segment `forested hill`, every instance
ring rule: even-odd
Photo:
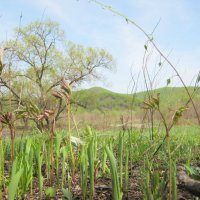
[[[132,108],[137,111],[144,100],[146,96],[146,92],[139,92],[135,94],[124,94],[116,93],[100,87],[93,87],[93,88],[76,91],[73,95],[77,101],[82,103],[84,105],[90,110],[98,109],[101,110],[120,110]],[[153,91],[151,92],[156,93],[160,93],[161,105],[164,108],[181,105],[188,100],[188,96],[184,88],[182,87],[163,87],[165,88],[160,88]],[[198,91],[195,96],[195,100],[200,100],[200,91]],[[189,87],[188,90],[192,93],[194,89],[193,87]]]

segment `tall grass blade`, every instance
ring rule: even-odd
[[[17,172],[17,158],[13,163],[12,170],[11,179],[8,189],[8,200],[15,200],[15,199],[17,192],[19,182],[23,172],[23,168],[20,168]]]
[[[112,187],[112,198],[115,200],[121,200],[122,198],[123,193],[122,192],[120,188],[120,185],[117,173],[117,169],[116,162],[115,158],[113,154],[108,147],[104,147],[106,148],[106,153],[107,151],[108,158],[110,162],[111,171]]]

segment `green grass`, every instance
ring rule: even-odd
[[[131,180],[138,184],[141,191],[141,195],[150,195],[159,199],[161,194],[164,194],[165,187],[162,186],[168,181],[167,171],[169,162],[167,152],[167,143],[164,143],[156,155],[153,156],[156,150],[163,140],[165,134],[162,130],[156,135],[154,141],[149,139],[149,131],[145,130],[142,134],[139,129],[132,132],[124,132],[123,140],[124,150],[119,142],[119,132],[100,132],[88,130],[80,130],[82,144],[76,144],[72,143],[73,147],[73,153],[75,160],[75,165],[71,162],[70,151],[70,143],[69,138],[64,131],[56,133],[57,137],[53,141],[54,146],[53,151],[53,155],[56,162],[56,168],[54,176],[55,182],[54,187],[57,189],[67,188],[73,195],[73,182],[79,174],[81,179],[80,186],[84,191],[83,195],[85,199],[92,198],[95,193],[94,188],[97,178],[110,180],[110,184],[112,183],[114,188],[112,188],[113,196],[117,195],[117,199],[121,199],[122,192],[124,191],[124,196],[128,187],[131,191],[131,184],[126,181],[130,178],[126,176],[132,173],[132,165],[138,168],[137,175],[142,180],[138,182],[137,179]],[[35,134],[29,136],[16,138],[15,147],[15,151],[17,163],[17,171],[15,163],[12,165],[10,161],[10,155],[11,151],[9,138],[3,139],[3,146],[4,152],[2,156],[6,163],[5,170],[6,181],[4,189],[12,187],[11,186],[16,175],[17,181],[14,197],[21,197],[32,192],[32,188],[34,195],[33,180],[40,186],[40,199],[45,198],[45,194],[46,186],[50,178],[43,173],[42,166],[46,168],[45,170],[48,174],[48,161],[45,157],[46,153],[50,153],[47,147],[49,143],[49,138],[48,134]],[[172,166],[179,165],[195,166],[200,160],[200,128],[196,126],[176,126],[171,132],[171,141],[170,145]],[[174,184],[176,181],[175,170],[172,174],[173,184],[173,196],[176,196],[176,188]],[[22,169],[27,172],[27,176],[23,175],[22,178],[11,171],[17,172]],[[165,172],[166,176],[160,176],[158,169]],[[64,161],[62,156],[57,156],[61,154],[65,150]],[[129,155],[127,159],[127,152],[131,152]],[[30,169],[30,165],[34,167],[29,170],[25,169]],[[93,193],[89,192],[90,188]],[[106,171],[104,165],[107,166]],[[105,158],[105,151],[107,155]],[[130,161],[132,164],[130,167]],[[9,174],[8,178],[6,174]],[[84,177],[85,173],[87,177]],[[63,178],[66,178],[65,182]],[[90,187],[85,186],[90,185]]]

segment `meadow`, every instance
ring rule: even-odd
[[[199,170],[200,150],[199,146],[200,142],[199,127],[195,126],[189,126],[181,127],[177,126],[172,131],[170,137],[170,147],[165,143],[163,143],[164,133],[162,129],[155,134],[154,140],[150,140],[148,128],[142,131],[136,129],[121,131],[96,131],[88,127],[84,130],[79,131],[79,135],[65,131],[57,131],[52,141],[49,134],[34,133],[30,136],[17,137],[15,141],[15,160],[11,162],[11,144],[9,138],[0,139],[1,163],[0,169],[1,185],[1,199],[108,199],[169,199],[169,194],[171,199],[198,199],[199,193],[195,193],[181,178],[181,173],[198,181],[200,177]],[[170,161],[169,158],[169,147],[170,149]]]

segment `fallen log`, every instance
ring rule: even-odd
[[[188,176],[184,170],[182,170],[177,173],[178,185],[179,188],[182,188],[186,190],[196,196],[200,197],[200,181],[192,179],[192,178]]]

